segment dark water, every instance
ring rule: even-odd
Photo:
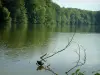
[[[42,70],[40,71],[35,70],[37,69],[36,61],[41,59],[39,57],[46,53],[51,54],[52,54],[57,51],[62,49],[67,45],[68,41],[69,40],[70,40],[73,34],[73,33],[55,32],[51,32],[43,30],[39,30],[29,31],[27,33],[27,30],[22,31],[18,30],[20,31],[12,31],[14,32],[6,31],[1,33],[0,36],[0,75],[51,75],[53,74],[49,71]],[[65,72],[69,70],[69,69],[75,65],[78,58],[76,53],[74,52],[79,49],[77,43],[83,46],[86,50],[87,57],[85,65],[84,64],[81,68],[81,71],[85,71],[86,75],[91,75],[92,71],[95,71],[100,70],[100,45],[99,47],[100,41],[100,34],[88,33],[76,33],[74,37],[73,41],[69,47],[64,51],[46,60],[48,61],[44,64],[46,65],[50,64],[53,71],[59,74],[60,75],[65,75]],[[81,52],[81,59],[83,59],[84,55],[82,51]]]

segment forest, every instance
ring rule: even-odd
[[[55,28],[59,30],[59,28],[60,28],[71,31],[77,30],[75,31],[81,31],[83,28],[84,30],[82,31],[94,32],[100,32],[99,27],[100,29],[100,11],[80,10],[82,9],[72,8],[66,8],[62,7],[62,8],[51,0],[0,0],[0,30],[9,29],[11,30],[22,29],[22,30],[26,28],[29,29],[31,29],[33,27],[45,27],[55,29]]]
[[[19,75],[24,75],[24,74],[28,75],[32,74],[39,75],[36,70],[35,68],[37,65],[37,70],[41,70],[43,69],[49,71],[54,74],[56,75],[60,74],[61,75],[60,72],[66,71],[66,75],[71,71],[74,73],[70,74],[71,75],[85,75],[86,71],[89,73],[88,71],[92,71],[91,73],[95,75],[100,75],[98,68],[99,68],[100,46],[99,47],[100,42],[99,38],[100,34],[95,34],[96,33],[100,33],[100,11],[84,10],[76,8],[69,8],[61,7],[57,4],[55,3],[51,0],[0,0],[0,63],[0,71],[2,75],[7,75],[5,74],[12,75],[16,74]],[[50,61],[50,64],[46,66],[47,68],[44,66],[47,60],[46,59],[51,57],[57,55],[58,54],[58,58],[52,58],[54,59]],[[72,65],[69,65],[70,62],[72,58],[77,59],[77,57],[76,57],[78,54],[78,58],[77,62],[76,60],[73,62],[72,61]],[[68,48],[69,50],[71,50],[61,55],[59,53],[63,51]],[[87,61],[86,65],[85,65],[87,69],[83,69],[85,71],[80,71],[82,66],[86,63]],[[53,64],[54,68],[55,72],[53,72],[51,68],[49,68],[51,64],[52,64]],[[86,32],[93,33],[93,34],[79,34],[82,32]],[[70,51],[72,51],[72,49],[77,55],[76,56],[72,53],[71,55]],[[71,33],[60,33],[58,32],[73,32]],[[40,60],[38,62],[37,59],[40,56]],[[72,70],[75,68],[80,68],[80,69],[78,69]],[[55,73],[57,69],[58,73]],[[82,53],[83,57],[80,56]],[[83,51],[81,53],[80,49],[81,50]],[[10,63],[9,59],[10,60],[12,61]],[[37,63],[34,64],[37,60]],[[66,58],[67,56],[68,54],[68,58]],[[73,63],[76,62],[75,63],[75,66]],[[41,75],[45,75],[43,74],[41,73]],[[87,56],[86,54],[87,51]],[[92,59],[90,58],[93,57]],[[43,64],[42,62],[43,59]],[[71,69],[69,68],[72,67]]]

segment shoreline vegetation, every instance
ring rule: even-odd
[[[35,45],[43,44],[48,38],[48,37],[52,34],[46,31],[54,31],[71,32],[91,32],[100,33],[100,11],[95,11],[83,10],[75,8],[66,8],[62,7],[62,8],[58,5],[57,4],[52,2],[52,0],[0,0],[0,43],[1,45],[3,41],[4,45],[6,41],[6,43],[11,43],[8,45],[8,49],[10,47],[16,48],[14,47],[20,47],[24,46],[31,45],[32,42]],[[78,69],[71,75],[84,75],[84,73],[79,71],[81,70],[79,69]],[[57,52],[52,55],[45,58],[46,59],[53,56],[58,53],[65,50],[68,47],[66,46],[65,48],[60,51]],[[79,59],[75,67],[80,66],[78,63],[79,63],[80,58],[80,54],[77,54],[79,55]],[[49,67],[48,65],[46,69],[54,73],[55,74]],[[93,75],[100,75],[100,73],[97,73],[97,72]],[[42,35],[43,33],[43,37],[39,37]],[[25,45],[26,42],[28,42],[29,43]],[[68,72],[72,70],[74,67],[73,68],[68,71]],[[41,68],[41,65],[38,67]],[[40,32],[42,33],[40,36]],[[65,73],[68,75],[67,72]],[[12,36],[13,38],[13,39],[11,38]],[[12,43],[14,42],[15,44]],[[34,37],[34,41],[33,39]],[[31,40],[31,44],[30,42]],[[80,49],[79,52],[80,53]],[[73,40],[73,37],[72,38]],[[70,41],[69,42],[70,44]],[[83,63],[82,64],[83,66]]]
[[[39,28],[38,29],[42,27],[42,28],[45,27],[49,28],[50,30],[52,29],[57,31],[61,30],[59,31],[74,32],[76,29],[76,31],[81,32],[100,32],[99,27],[100,29],[100,11],[95,11],[83,10],[75,8],[66,8],[62,7],[62,8],[58,5],[57,4],[52,2],[52,0],[8,0],[10,1],[6,0],[0,0],[0,30],[6,30],[4,29],[9,30],[23,30],[27,29],[30,30],[35,27]]]

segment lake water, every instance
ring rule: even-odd
[[[33,33],[28,32],[27,31],[28,35],[24,34],[22,36],[20,32],[17,32],[16,31],[16,35],[13,33],[12,33],[8,35],[7,34],[0,37],[1,42],[0,45],[0,75],[51,75],[53,74],[49,71],[42,70],[38,71],[36,70],[37,68],[36,61],[41,59],[39,57],[46,53],[50,54],[48,55],[52,54],[57,51],[62,49],[67,45],[68,41],[69,40],[70,40],[73,34],[73,33],[55,32],[56,33],[48,32],[44,32],[46,33],[41,32],[37,32],[33,34]],[[76,33],[72,42],[68,48],[66,50],[61,52],[50,58],[48,58],[46,63],[44,64],[46,65],[50,64],[50,66],[54,72],[58,73],[58,75],[66,75],[65,72],[67,71],[75,65],[78,58],[77,54],[74,52],[79,50],[78,44],[83,46],[84,49],[86,49],[86,63],[81,68],[81,72],[86,71],[85,74],[88,75],[92,75],[92,71],[95,71],[100,70],[100,34],[92,33]],[[81,62],[82,62],[84,57],[84,53],[82,52],[82,48],[80,49],[81,53]],[[74,68],[69,74],[74,71],[76,70]],[[3,37],[6,36],[6,38]],[[19,34],[20,33],[20,36]]]

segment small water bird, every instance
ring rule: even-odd
[[[37,61],[36,65],[37,64],[39,66],[41,66],[45,64],[41,61]]]

